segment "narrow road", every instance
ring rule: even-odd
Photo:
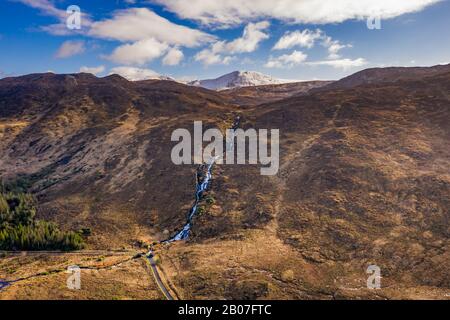
[[[151,250],[147,256],[147,258],[149,262],[153,276],[159,288],[166,298],[168,300],[174,300],[173,296],[170,293],[167,289],[162,280],[160,276],[158,271],[156,262],[154,259],[153,252],[152,254]]]

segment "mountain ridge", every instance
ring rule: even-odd
[[[445,73],[450,71],[450,64],[443,65],[438,65],[427,67],[397,67],[375,68],[371,68],[365,69],[350,75],[317,90],[326,89],[343,89],[363,85],[386,82],[386,83],[399,81],[400,80],[413,80]]]
[[[269,75],[254,71],[233,71],[233,72],[226,74],[214,79],[196,80],[188,83],[188,85],[194,86],[198,86],[206,88],[212,90],[218,90],[218,91],[236,88],[256,86],[282,84],[292,82],[300,82],[295,80],[287,80],[277,79]]]

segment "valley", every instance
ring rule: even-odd
[[[100,78],[84,73],[71,75],[37,74],[0,80],[0,176],[3,181],[23,180],[38,202],[37,218],[55,222],[65,231],[87,229],[93,231],[85,240],[87,249],[74,253],[1,253],[0,280],[23,279],[0,289],[0,299],[167,299],[151,271],[155,265],[167,290],[180,299],[449,299],[449,246],[450,152],[448,145],[450,134],[450,66],[445,67],[366,70],[339,81],[263,85],[215,91],[168,81],[151,80],[131,82],[117,75]],[[196,185],[196,165],[174,165],[171,160],[171,133],[178,128],[191,129],[194,121],[203,121],[205,127],[226,130],[236,117],[240,116],[240,128],[280,129],[280,172],[275,176],[262,176],[257,165],[216,165],[208,167],[206,185]],[[82,266],[82,290],[67,290],[65,269],[70,265]],[[381,266],[382,288],[377,290],[366,289],[367,265]],[[193,206],[193,189],[200,186],[205,193]],[[179,234],[189,212],[197,213],[188,219],[188,233]],[[150,262],[144,254],[149,246],[153,249]],[[177,234],[175,243],[160,243]]]

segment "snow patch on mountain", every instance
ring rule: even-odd
[[[290,82],[298,82],[294,80],[287,80],[277,79],[267,75],[258,72],[250,71],[234,71],[234,72],[227,74],[215,79],[202,80],[198,80],[188,83],[189,85],[194,86],[203,87],[212,90],[223,90],[242,87],[255,86],[289,83]]]
[[[175,81],[174,79],[168,76],[162,75],[150,69],[146,69],[131,67],[116,67],[111,69],[110,75],[113,74],[117,74],[125,78],[130,81],[154,80],[162,80]]]

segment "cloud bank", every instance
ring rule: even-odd
[[[259,0],[188,0],[152,0],[151,2],[160,4],[168,10],[175,13],[182,18],[191,19],[210,26],[228,27],[260,19],[276,19],[284,22],[304,24],[316,24],[339,23],[352,19],[364,19],[375,16],[384,19],[394,18],[403,14],[419,11],[442,0],[315,0],[279,0],[275,1]]]

